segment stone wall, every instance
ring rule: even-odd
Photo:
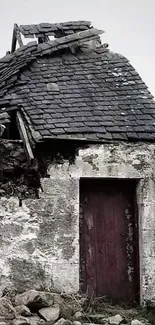
[[[28,289],[51,290],[56,290],[70,292],[77,292],[79,288],[79,180],[84,177],[121,178],[135,178],[138,180],[137,191],[137,196],[139,223],[140,267],[141,301],[148,300],[153,300],[155,293],[155,200],[154,168],[155,145],[144,143],[137,144],[118,142],[100,145],[91,145],[87,147],[79,149],[73,161],[69,162],[69,159],[62,159],[58,164],[54,161],[48,161],[47,168],[47,176],[40,179],[41,185],[38,199],[34,198],[22,199],[22,205],[17,197],[12,196],[8,198],[1,196],[0,205],[0,288],[1,293],[14,289],[20,291],[24,291]]]

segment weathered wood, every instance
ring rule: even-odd
[[[16,49],[16,45],[18,40],[18,43],[20,47],[23,46],[23,42],[21,37],[21,33],[20,32],[17,24],[14,24],[13,34],[12,43],[11,52],[13,53]]]
[[[17,25],[16,31],[16,35],[18,42],[18,43],[20,47],[23,46],[23,42],[21,36],[21,34]]]
[[[38,37],[38,43],[42,43],[50,41],[50,39],[46,34],[41,37]]]
[[[139,259],[138,252],[138,242],[137,217],[134,200],[135,194],[135,182],[131,180],[82,180],[80,188],[81,211],[80,234],[80,248],[81,270],[81,289],[89,295],[104,296],[117,302],[134,302],[139,300],[139,270],[138,263]]]
[[[34,156],[31,148],[30,142],[28,138],[27,132],[25,127],[23,119],[20,112],[17,112],[16,121],[17,121],[17,125],[19,132],[20,136],[23,141],[26,152],[27,157],[29,162],[32,162],[34,160]]]
[[[16,24],[14,24],[13,35],[12,40],[11,53],[13,53],[16,49],[17,38],[16,35],[16,28],[19,26]]]

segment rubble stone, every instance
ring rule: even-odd
[[[109,320],[109,324],[116,325],[118,325],[122,323],[123,319],[123,317],[121,315],[117,314],[117,315],[110,317],[109,316],[108,322]]]
[[[136,319],[131,321],[131,325],[144,325],[146,324],[142,322]]]
[[[53,304],[55,305],[59,305],[60,309],[60,312],[61,318],[67,319],[71,319],[74,312],[73,309],[74,309],[71,303],[65,300],[61,295],[62,294],[55,293],[51,293],[51,295],[53,298]]]
[[[76,312],[74,316],[77,320],[82,318],[83,317],[83,313],[81,311],[77,311],[79,312]]]
[[[15,317],[17,318],[13,320],[13,325],[25,325],[30,324],[29,320],[27,320],[29,319],[21,316],[17,317]]]
[[[59,319],[55,324],[56,325],[71,325],[72,323],[72,322],[63,318]],[[79,324],[80,325],[81,325],[81,323]],[[78,325],[78,324],[74,324],[77,325]]]
[[[60,315],[60,309],[59,305],[55,305],[55,306],[43,308],[39,310],[39,315],[47,321],[51,321],[49,322],[53,323],[58,320],[58,319]]]
[[[88,314],[84,308],[83,303],[80,296],[74,296],[66,294],[62,294],[46,292],[40,292],[35,290],[31,290],[21,294],[14,296],[14,294],[11,296],[12,302],[6,297],[0,298],[0,325],[98,325],[102,324],[107,325],[121,325],[125,324],[136,325],[150,325],[146,319],[141,321],[133,318],[138,316],[138,310],[136,309],[130,310],[113,308],[111,309],[109,304],[107,304],[107,308],[103,308],[102,314],[97,314],[93,308],[92,310],[92,314]],[[83,319],[84,320],[88,319],[91,323],[86,323],[79,321]],[[112,311],[114,316],[108,317],[108,312],[111,316]],[[43,307],[38,309],[39,306],[45,306]],[[30,309],[25,305],[26,303],[30,308]],[[120,314],[116,314],[119,310]],[[63,312],[66,316],[62,316]],[[17,302],[19,304],[16,306]],[[104,315],[103,310],[105,313]]]
[[[80,299],[82,298],[77,297],[77,299],[75,299],[71,296],[68,296],[67,294],[65,295],[64,295],[60,298],[63,298],[63,302],[60,303],[61,317],[72,320],[72,318],[74,318],[79,319],[74,315],[79,312],[80,312],[80,314],[77,314],[77,317],[81,317],[81,312],[83,304],[84,304],[84,300]]]
[[[102,323],[82,323],[82,325],[100,325]],[[79,321],[78,323],[80,323]]]
[[[45,321],[38,316],[30,316],[29,318],[28,316],[29,324],[32,325],[44,325],[45,323]]]
[[[17,314],[24,316],[31,316],[31,312],[27,306],[23,305],[18,305],[20,306],[16,306],[15,309]]]
[[[13,320],[15,318],[16,314],[14,307],[12,305],[11,301],[8,299],[4,298],[0,298],[0,319],[5,318],[7,320]]]
[[[63,318],[71,320],[72,319],[73,311],[72,307],[68,303],[64,302],[64,304],[61,304],[60,307],[60,312],[62,318],[63,316]]]
[[[55,304],[57,305],[58,303],[60,305],[65,303],[64,298],[63,300],[63,296],[62,298],[61,295],[57,293],[51,293],[52,297],[53,297],[54,303]]]
[[[34,290],[30,290],[22,294],[17,295],[15,298],[15,304],[16,306],[21,305],[25,305],[30,308],[30,310],[35,308],[35,310],[45,307],[47,307],[53,305],[53,296],[49,293],[45,292],[41,292]]]
[[[73,324],[76,325],[81,325],[81,322],[77,321],[74,321]]]
[[[95,321],[96,322],[101,322],[99,321],[105,318],[105,314],[101,313],[103,314],[94,313],[96,314],[87,314],[87,317],[91,320]]]

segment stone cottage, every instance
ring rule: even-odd
[[[152,96],[138,74],[125,57],[110,51],[107,44],[102,44],[100,37],[101,31],[92,27],[90,22],[85,21],[56,24],[47,24],[14,26],[11,50],[0,61],[0,121],[1,127],[0,156],[0,295],[13,290],[20,292],[29,289],[64,291],[70,293],[83,292],[89,295],[105,296],[115,301],[138,302],[153,301],[155,296],[155,103]],[[25,38],[36,38],[25,45]]]

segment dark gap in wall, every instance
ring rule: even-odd
[[[55,139],[53,140],[48,140],[48,141],[36,144],[36,151],[35,153],[38,161],[39,169],[39,170],[41,177],[49,177],[48,173],[47,175],[47,170],[50,164],[53,163],[60,164],[64,162],[64,160],[68,160],[70,164],[74,164],[77,153],[78,155],[78,150],[85,147],[85,148],[89,145],[85,143],[82,144],[80,141],[67,140],[63,139],[59,140]]]
[[[0,143],[0,196],[4,196],[10,198],[8,197],[14,196],[18,197],[20,201],[20,204],[22,204],[21,200],[28,198],[39,198],[40,178],[38,170],[38,166],[36,160],[33,165],[34,166],[30,166],[27,160],[24,147],[22,141],[16,140],[17,141],[9,140],[2,140],[1,138]]]
[[[10,117],[10,123],[5,124],[6,128],[2,136],[3,139],[6,139],[19,140],[20,138],[19,132],[17,127],[16,118],[16,114],[17,112],[15,111],[13,111],[9,113]]]
[[[39,198],[40,179],[37,171],[32,169],[28,170],[24,169],[20,167],[16,167],[15,169],[8,171],[1,170],[0,188],[0,192],[1,196],[9,197],[14,196],[18,197],[20,201],[19,203],[21,207],[22,205],[22,200],[28,198],[32,198],[34,199]]]
[[[22,207],[22,199],[19,199],[19,207]]]
[[[19,198],[19,205],[22,206],[22,200],[28,198],[35,199],[39,199],[39,191],[43,191],[40,180],[42,178],[46,178],[50,177],[48,174],[48,167],[53,163],[58,164],[62,164],[65,160],[72,164],[75,162],[75,158],[77,154],[79,149],[88,146],[86,143],[81,145],[81,143],[76,141],[66,140],[52,140],[41,143],[36,144],[36,148],[34,150],[34,155],[35,159],[32,165],[29,165],[23,145],[22,140],[5,140],[1,139],[0,142],[0,196],[8,197],[14,196]]]

